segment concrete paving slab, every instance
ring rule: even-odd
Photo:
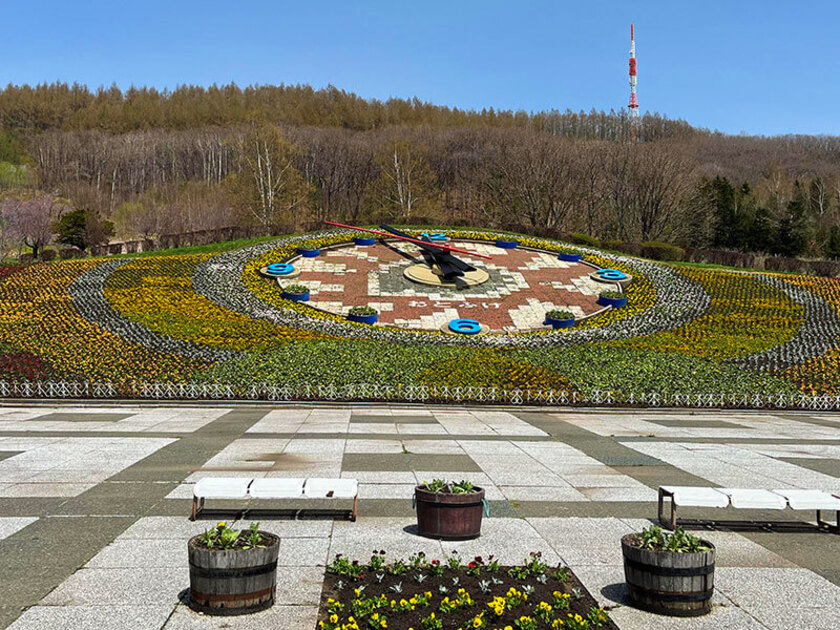
[[[288,537],[281,539],[278,557],[278,567],[305,567],[322,566],[326,565],[330,544],[329,538],[294,538]]]
[[[425,454],[465,455],[464,451],[456,441],[440,440],[424,440],[403,438],[402,442],[403,446],[408,453]]]
[[[359,487],[359,499],[382,499],[409,500],[413,497],[416,484],[385,484],[363,483]]]
[[[371,454],[396,453],[404,453],[403,444],[400,440],[388,439],[353,439],[347,441],[345,448],[345,454],[353,453],[354,454],[362,453]]]
[[[179,593],[189,586],[189,573],[187,565],[178,568],[110,569],[81,569],[68,578],[42,601],[43,605],[56,606],[136,605],[168,605],[173,606],[178,603]]]
[[[278,535],[282,541],[286,539],[329,538],[332,532],[333,520],[279,520],[259,519],[260,529]],[[232,526],[238,528],[247,528],[251,521],[247,519],[234,522]]]
[[[528,559],[531,552],[541,552],[543,561],[551,567],[556,566],[560,561],[560,557],[529,523],[520,518],[494,518],[483,520],[480,538],[463,541],[442,541],[441,545],[445,554],[457,551],[465,563],[478,555],[486,560],[491,554],[503,564],[519,564]]]
[[[467,455],[394,453],[384,453],[373,456],[369,454],[345,453],[341,465],[343,471],[401,471],[434,470],[458,472],[482,472],[477,463]]]
[[[590,499],[576,489],[568,486],[502,486],[499,489],[505,498],[511,501],[519,502],[530,501],[550,501],[554,502],[577,501],[589,501]]]
[[[590,488],[581,487],[576,489],[592,501],[633,502],[654,502],[658,500],[658,495],[656,490],[646,487]]]
[[[67,630],[71,629],[124,630],[159,630],[166,622],[173,610],[173,606],[168,605],[132,606],[114,606],[92,605],[90,606],[36,606],[27,610],[10,626],[8,630]]]
[[[773,614],[782,612],[789,614],[798,609],[822,609],[827,613],[833,610],[832,617],[840,608],[840,588],[811,571],[803,568],[760,568],[724,567],[715,572],[715,586],[740,606],[759,618]],[[797,627],[794,622],[787,627]]]
[[[164,630],[264,630],[268,628],[275,630],[307,630],[316,628],[318,606],[288,605],[276,605],[268,610],[234,618],[226,617],[213,617],[196,613],[184,605],[179,605],[164,626]]]
[[[35,517],[0,517],[0,540],[4,539],[18,532],[32,523],[36,522],[39,518]]]
[[[622,565],[623,561],[620,543],[621,536],[633,532],[633,528],[623,521],[615,518],[531,518],[526,519],[552,547],[569,566],[587,565]]]
[[[341,502],[234,504],[235,511],[223,517],[236,528],[260,519],[262,528],[281,535],[282,599],[291,606],[286,614],[310,610],[302,628],[313,627],[324,564],[336,551],[368,561],[374,546],[405,558],[418,550],[443,559],[445,544],[417,536],[410,496],[417,478],[464,478],[485,487],[492,508],[480,539],[452,544],[464,555],[510,554],[504,561],[520,562],[533,546],[567,563],[614,598],[621,576],[620,536],[653,522],[657,485],[722,485],[764,487],[837,485],[834,462],[840,455],[840,439],[830,439],[838,423],[823,418],[813,423],[775,414],[582,411],[552,414],[475,408],[365,407],[357,415],[348,407],[238,407],[190,432],[186,429],[195,418],[178,419],[182,406],[132,408],[132,417],[100,424],[132,423],[140,438],[122,431],[78,432],[91,422],[45,421],[6,432],[39,416],[34,410],[6,416],[0,405],[0,453],[15,453],[0,461],[0,495],[17,486],[79,485],[80,496],[0,497],[0,514],[34,520],[3,540],[0,517],[0,566],[24,576],[0,603],[0,628],[17,618],[22,608],[47,601],[72,606],[36,606],[27,621],[52,610],[98,608],[139,610],[144,604],[175,611],[167,627],[218,627],[211,618],[199,616],[177,604],[179,592],[186,587],[186,539],[216,524],[215,514],[194,524],[187,520],[193,481],[206,476],[337,476],[358,478],[363,483],[359,522],[336,520]],[[840,537],[821,532],[739,531],[696,532],[716,543],[722,582],[731,592],[719,591],[715,613],[689,627],[704,628],[712,619],[721,627],[821,627],[830,607],[840,607],[825,585],[840,584]],[[614,614],[624,628],[686,628],[684,620],[673,621],[619,606]],[[394,426],[397,434],[347,436],[350,425]],[[783,600],[785,587],[800,604],[797,617],[772,603]],[[137,440],[163,440],[165,444],[144,454]],[[367,460],[363,471],[342,465],[347,457]],[[680,515],[691,519],[722,515],[685,509]],[[179,427],[177,441],[149,432]],[[770,572],[738,575],[727,585],[727,570]],[[246,507],[252,515],[235,523],[231,517]],[[791,513],[790,517],[813,521],[813,513]],[[299,574],[311,577],[311,584],[300,589]],[[75,545],[49,544],[71,536]],[[425,430],[424,435],[399,434],[400,430]],[[266,623],[284,628],[281,616]],[[444,435],[428,434],[430,428],[449,432]],[[651,426],[660,438],[645,437]],[[747,519],[767,514],[737,513]],[[765,585],[753,590],[741,582]],[[124,518],[94,516],[120,513]],[[102,406],[99,415],[115,408]],[[71,423],[75,432],[61,430]]]
[[[348,470],[341,473],[341,478],[357,479],[360,483],[383,484],[412,485],[417,483],[417,479],[416,474],[412,471],[388,471],[384,470],[378,471],[358,471]]]
[[[421,537],[416,532],[416,518],[360,517],[356,523],[335,521],[329,553],[329,560],[339,553],[352,559],[367,562],[374,550],[385,549],[390,558],[407,558],[411,555],[422,551],[431,559],[444,557],[440,541]]]
[[[284,570],[280,569],[277,573],[277,584],[275,601],[277,606],[319,606],[325,571],[323,567],[311,567],[299,566]]]
[[[167,539],[133,539],[117,540],[103,549],[86,564],[85,568],[91,569],[156,568],[176,568],[188,566],[187,542],[189,537]]]
[[[656,615],[627,606],[620,607],[610,612],[611,617],[622,630],[769,630],[770,627],[763,624],[735,605],[719,605],[714,605],[710,613],[701,617],[688,618],[668,617]],[[782,626],[779,630],[790,628],[792,626]],[[801,626],[811,628],[814,626]]]

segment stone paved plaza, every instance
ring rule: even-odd
[[[811,488],[840,492],[840,416],[816,413],[571,410],[392,406],[88,406],[0,406],[0,562],[4,577],[4,595],[0,600],[0,627],[30,630],[66,628],[129,629],[255,628],[314,629],[325,563],[337,552],[367,560],[373,549],[385,548],[392,557],[419,551],[438,558],[454,549],[464,556],[495,554],[502,562],[517,563],[538,549],[551,562],[568,564],[623,629],[689,628],[694,629],[836,629],[840,600],[840,536],[814,530],[814,513],[681,510],[718,549],[715,606],[710,616],[691,620],[657,617],[626,606],[619,538],[655,520],[657,487],[664,484],[767,488]],[[186,539],[220,520],[216,512],[197,522],[188,521],[192,483],[205,476],[298,477],[352,477],[361,481],[358,522],[326,518],[271,520],[260,514],[261,527],[282,537],[276,606],[269,611],[239,618],[208,618],[193,613],[181,602],[188,584]],[[444,544],[415,536],[410,498],[414,484],[437,477],[470,480],[484,487],[492,509],[478,540]],[[789,520],[794,527],[720,527],[707,532],[699,521],[708,519]]]

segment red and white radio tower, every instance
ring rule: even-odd
[[[629,65],[630,100],[628,106],[630,113],[632,128],[632,136],[634,143],[637,138],[637,131],[640,122],[639,115],[639,106],[636,92],[637,76],[637,65],[635,48],[634,29],[634,25],[631,23],[631,41]]]

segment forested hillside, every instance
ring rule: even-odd
[[[624,112],[558,112],[466,111],[410,100],[374,101],[332,88],[316,90],[306,86],[179,88],[173,91],[100,89],[55,84],[36,86],[9,86],[0,92],[0,171],[4,245],[8,251],[50,236],[26,234],[36,223],[42,233],[62,214],[81,207],[91,219],[90,239],[145,237],[237,225],[277,226],[278,230],[300,228],[328,217],[335,220],[457,223],[556,234],[582,232],[604,240],[635,242],[657,241],[795,256],[840,257],[840,138],[790,136],[770,138],[725,136],[655,114],[643,116],[637,144],[631,143],[632,125]],[[93,229],[113,221],[114,230]]]

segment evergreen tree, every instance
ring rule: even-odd
[[[713,240],[713,245],[717,247],[735,247],[735,189],[726,177],[717,176],[710,182],[709,189],[711,196],[715,221]]]
[[[109,221],[102,218],[97,213],[84,208],[80,208],[62,215],[60,219],[55,223],[54,229],[60,243],[84,250],[91,246],[100,244],[107,241],[113,233],[113,224]]]
[[[840,226],[835,225],[831,228],[828,242],[824,249],[824,252],[827,257],[836,259],[840,258]]]
[[[764,207],[757,208],[747,236],[746,245],[746,250],[750,251],[765,252],[771,252],[777,239],[768,209]]]
[[[711,196],[715,222],[713,241],[714,246],[743,250],[751,248],[749,243],[752,237],[757,203],[749,184],[745,183],[737,190],[726,177],[718,176],[708,184]]]
[[[805,249],[808,243],[808,227],[805,213],[807,205],[804,189],[798,180],[794,185],[794,191],[793,198],[787,204],[785,214],[779,222],[779,228],[773,253],[794,257],[801,254]]]

